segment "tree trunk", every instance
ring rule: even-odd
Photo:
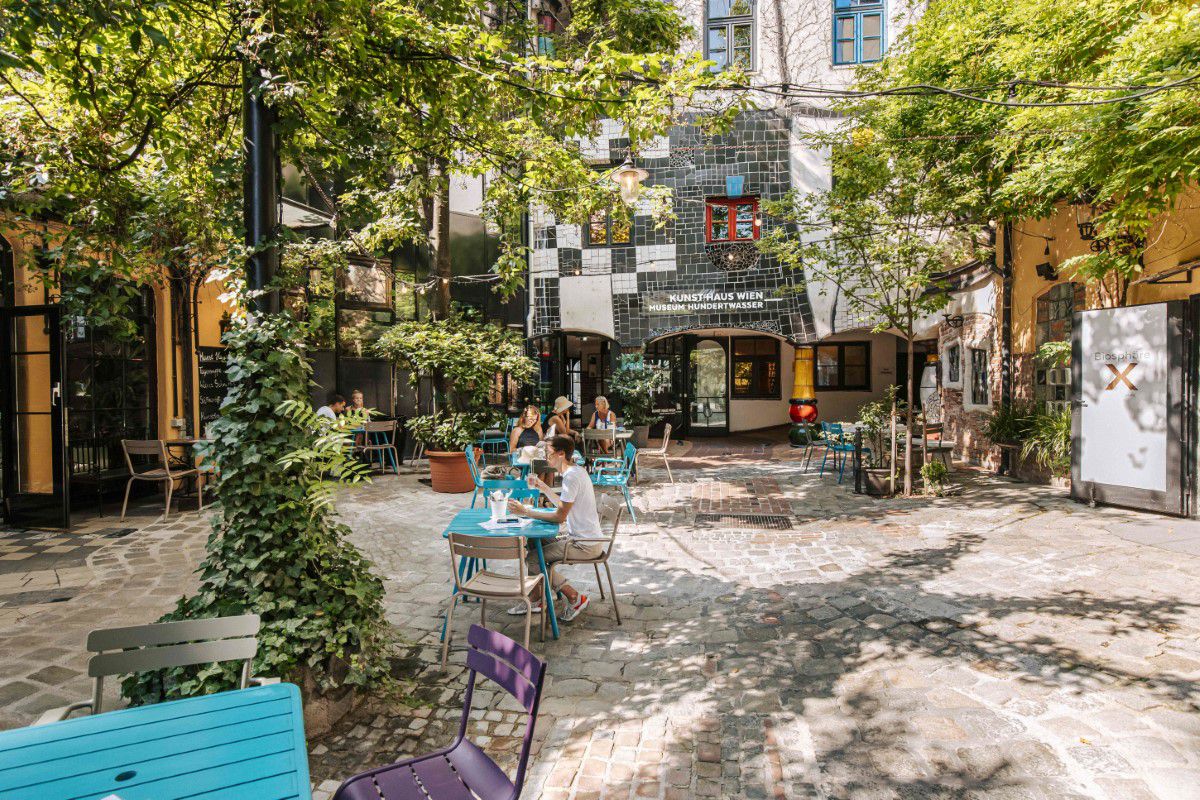
[[[435,280],[431,293],[431,312],[436,319],[444,319],[449,316],[451,298],[449,281],[452,271],[450,248],[450,178],[448,165],[445,159],[438,159],[437,168],[439,184],[433,203],[432,230],[433,257],[429,276]]]
[[[906,383],[907,401],[906,413],[905,448],[904,495],[911,496],[913,480],[912,448],[913,415],[914,393],[914,377],[913,373],[914,365],[914,342],[911,332],[906,339],[907,345],[906,361],[907,365]]]

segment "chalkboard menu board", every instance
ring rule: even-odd
[[[219,416],[221,405],[228,388],[226,369],[225,347],[198,347],[200,429],[202,433],[205,427]]]

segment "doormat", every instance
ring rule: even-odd
[[[712,513],[698,513],[696,517],[696,527],[741,529],[752,528],[756,529],[789,530],[793,529],[793,522],[790,516],[780,515]]]

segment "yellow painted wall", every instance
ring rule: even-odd
[[[1036,275],[1036,265],[1048,261],[1056,267],[1070,257],[1090,253],[1090,244],[1080,239],[1074,209],[1064,206],[1050,218],[1043,220],[1025,220],[1014,225],[1013,244],[1013,353],[1030,354],[1036,351],[1036,300],[1056,284],[1071,280],[1071,275],[1061,275],[1056,281],[1048,281]],[[1148,237],[1144,274],[1129,284],[1126,304],[1131,305],[1186,298],[1200,292],[1200,268],[1195,272],[1190,282],[1154,284],[1142,282],[1147,277],[1170,271],[1180,265],[1200,259],[1200,190],[1194,190],[1180,197],[1172,211],[1157,219]],[[1086,291],[1087,308],[1103,307],[1105,300],[1096,286],[1089,286]],[[1187,275],[1178,275],[1169,280],[1183,280]]]
[[[198,372],[193,355],[191,375],[184,374],[183,343],[177,349],[172,340],[173,322],[169,288],[165,281],[153,287],[155,306],[155,330],[157,435],[162,438],[174,438],[183,434],[170,426],[172,418],[183,415],[182,384],[189,379],[192,383],[194,392],[198,392]],[[56,233],[62,229],[53,223],[24,223],[0,219],[0,234],[13,247],[15,304],[19,306],[42,305],[46,300],[46,294],[36,272],[31,266],[33,255],[48,241],[52,243]],[[47,416],[32,424],[28,433],[31,446],[22,447],[21,470],[28,492],[48,492],[52,489],[51,432]],[[230,308],[217,299],[223,290],[221,284],[213,283],[202,287],[199,294],[198,317],[199,343],[203,346],[218,346],[220,342],[220,320]],[[17,401],[32,409],[48,408],[49,364],[47,359],[30,359],[23,374],[17,377],[20,386],[29,390],[19,394]],[[37,326],[24,326],[29,345],[38,345],[43,350],[47,342],[39,321]],[[198,432],[198,403],[194,403],[192,429]],[[173,369],[172,348],[178,365],[178,377]]]

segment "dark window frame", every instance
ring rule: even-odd
[[[757,71],[757,0],[748,0],[750,13],[718,17],[709,16],[708,0],[706,0],[704,25],[702,33],[704,58],[713,61],[712,54],[713,50],[710,45],[710,35],[713,30],[722,29],[725,36],[724,63],[713,68],[714,73],[728,70],[733,63],[732,55],[736,49],[733,44],[735,28],[748,25],[750,29],[750,51],[749,64],[744,67],[746,71],[752,73]]]
[[[592,237],[592,228],[599,214],[593,216],[583,227],[583,239],[584,247],[589,249],[598,248],[626,247],[633,246],[633,228],[632,221],[626,222],[627,240],[619,242],[613,241],[613,216],[611,210],[605,210],[604,215],[605,240],[601,242],[594,241]]]
[[[871,347],[869,341],[847,341],[845,342],[827,342],[813,345],[814,367],[814,386],[817,391],[871,391],[872,376],[871,367]],[[845,351],[847,347],[863,347],[865,356],[864,362],[866,385],[847,384],[845,380]],[[823,347],[834,347],[838,348],[837,365],[837,384],[822,385],[818,360],[818,350]]]
[[[766,336],[741,336],[730,338],[730,399],[757,399],[776,400],[781,399],[782,382],[780,377],[781,367],[781,350],[779,340]],[[744,341],[757,342],[767,341],[773,344],[774,352],[770,355],[737,355],[737,344]],[[736,371],[739,362],[750,362],[753,366],[752,389],[747,392],[739,392],[736,383]],[[759,380],[761,376],[757,365],[774,363],[774,387],[764,389]]]
[[[751,242],[760,239],[761,224],[756,224],[759,220],[759,199],[756,195],[737,198],[727,198],[723,197],[705,198],[705,243],[722,244],[744,242]],[[747,238],[737,236],[736,227],[736,208],[742,205],[750,205],[752,209],[752,232],[751,237]],[[713,238],[713,206],[724,206],[728,234],[728,238]]]
[[[990,351],[985,348],[970,347],[968,351],[971,365],[970,388],[971,406],[987,406],[991,404],[990,397]],[[978,361],[982,362],[982,370],[977,369],[976,354],[982,354],[982,358]]]
[[[960,342],[956,342],[946,346],[946,358],[947,368],[945,381],[949,384],[959,385],[962,380],[962,346]]]

